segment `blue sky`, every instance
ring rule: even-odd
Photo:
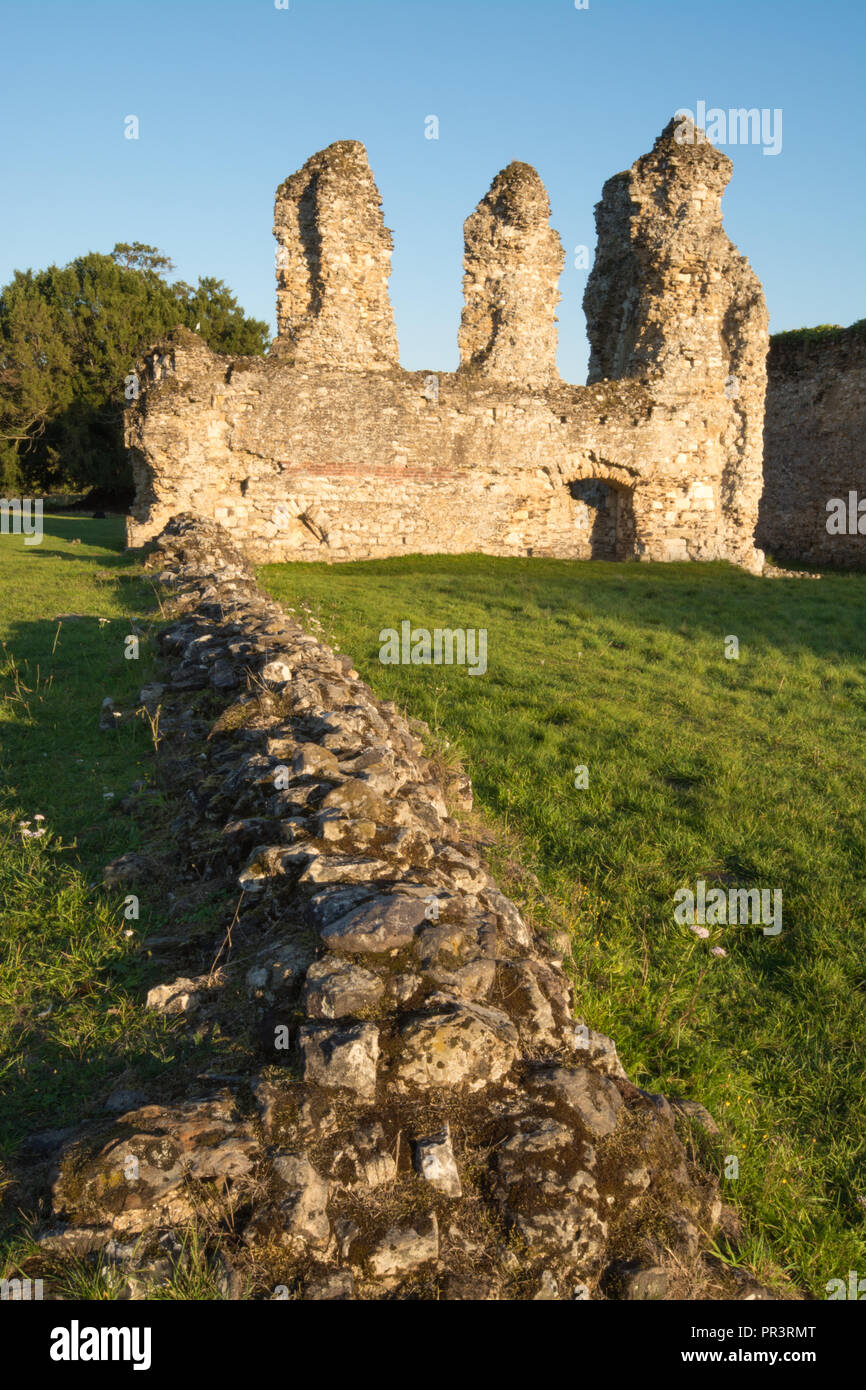
[[[704,5],[671,0],[590,0],[585,10],[568,0],[293,0],[284,11],[271,0],[74,0],[3,0],[0,173],[3,201],[0,278],[133,239],[156,244],[171,256],[182,279],[210,273],[226,279],[248,312],[274,323],[274,244],[271,232],[274,188],[313,152],[342,137],[364,141],[396,241],[391,286],[403,364],[410,369],[453,369],[461,304],[462,224],[504,164],[519,158],[537,167],[551,196],[552,220],[567,248],[560,309],[560,371],[567,380],[584,381],[588,353],[581,302],[587,271],[574,266],[574,247],[594,244],[593,208],[605,179],[643,154],[677,108],[782,108],[782,148],[767,156],[760,145],[725,147],[736,167],[723,205],[728,233],[764,281],[773,331],[825,322],[847,323],[866,315],[863,263],[866,234],[864,79],[866,4],[859,0],[736,0]],[[126,116],[139,117],[139,140],[123,138]],[[427,116],[439,117],[439,140],[425,139]]]

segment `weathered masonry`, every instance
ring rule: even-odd
[[[776,557],[827,566],[866,568],[866,325],[862,322],[819,338],[781,335],[773,340],[768,360],[765,444],[765,488],[760,507],[757,532],[758,542]]]
[[[252,559],[350,559],[433,552],[664,560],[725,558],[759,573],[764,558],[753,542],[761,492],[767,313],[760,282],[723,231],[720,200],[733,168],[728,158],[681,121],[671,121],[648,154],[606,183],[596,211],[598,246],[584,301],[592,353],[588,385],[565,384],[556,372],[556,309],[563,254],[543,185],[532,167],[515,161],[502,171],[465,225],[464,308],[459,331],[460,365],[456,373],[402,371],[387,285],[392,243],[363,145],[344,140],[315,155],[278,189],[276,199],[278,337],[266,359],[219,357],[192,333],[178,329],[139,370],[143,391],[127,412],[126,434],[137,486],[127,540],[134,547],[157,535],[170,517],[183,510],[221,522]]]

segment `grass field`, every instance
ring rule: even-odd
[[[427,721],[463,753],[481,808],[504,833],[510,852],[539,877],[533,908],[538,920],[571,934],[579,1010],[592,1025],[614,1035],[632,1078],[645,1087],[702,1100],[723,1127],[710,1152],[727,1198],[747,1216],[754,1234],[745,1254],[770,1278],[785,1274],[821,1297],[827,1279],[866,1265],[866,1101],[863,1084],[866,1031],[866,833],[864,791],[866,575],[826,575],[819,581],[753,578],[725,565],[626,565],[476,557],[400,559],[332,567],[303,564],[265,567],[260,576],[271,593],[306,617],[313,614],[379,693]],[[674,893],[701,880],[711,886],[782,889],[783,931],[773,938],[754,925],[714,926],[704,941],[674,919]],[[488,630],[488,671],[476,677],[455,666],[381,665],[379,633],[406,620],[416,626]],[[725,659],[729,636],[739,638],[739,658]],[[575,787],[577,765],[588,768],[587,788]]]
[[[96,887],[106,861],[136,846],[134,822],[117,814],[117,805],[136,780],[149,778],[151,738],[147,725],[136,719],[106,733],[98,729],[100,705],[106,694],[129,708],[146,677],[150,652],[143,636],[138,660],[126,660],[124,638],[132,632],[131,620],[154,609],[154,594],[122,551],[122,525],[117,518],[100,521],[70,516],[46,518],[43,544],[28,548],[15,536],[0,537],[0,919],[0,1158],[31,1131],[70,1124],[131,1064],[155,1071],[172,1049],[167,1026],[137,1004],[143,966],[132,956],[135,938],[151,914],[145,901],[139,923],[124,919],[123,895]]]
[[[579,1011],[591,1025],[614,1034],[631,1077],[643,1086],[703,1100],[723,1127],[705,1154],[722,1175],[738,1160],[739,1176],[721,1181],[726,1196],[748,1219],[753,1234],[742,1255],[769,1278],[787,1275],[822,1298],[826,1280],[866,1267],[863,1067],[866,917],[862,750],[866,717],[863,642],[866,575],[761,582],[722,565],[636,566],[462,557],[414,559],[342,566],[269,566],[260,575],[270,591],[349,652],[380,697],[396,699],[463,754],[484,815],[499,832],[495,862],[541,924],[570,932]],[[121,523],[49,517],[41,547],[0,537],[0,1160],[30,1131],[73,1123],[126,1071],[153,1075],[187,1046],[177,1025],[141,1008],[148,961],[133,948],[162,910],[143,899],[140,923],[124,920],[122,895],[94,887],[107,860],[136,846],[135,823],[114,809],[134,781],[153,777],[150,730],[140,719],[100,733],[98,711],[106,693],[128,707],[149,675],[154,592],[122,549]],[[704,942],[673,920],[674,892],[706,883],[783,889],[783,932],[768,938],[756,926],[714,927]],[[489,670],[476,678],[455,667],[382,666],[378,633],[409,618],[415,626],[487,628]],[[124,660],[124,642],[135,621],[142,631],[140,660]],[[739,637],[739,659],[725,660],[725,638]],[[588,788],[575,788],[575,765],[588,767]]]

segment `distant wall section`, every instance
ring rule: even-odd
[[[861,323],[832,336],[812,339],[780,336],[772,341],[769,355],[764,444],[764,491],[760,506],[757,533],[758,543],[776,559],[821,565],[866,568],[866,333]],[[845,530],[836,529],[840,507],[827,505],[844,502]]]

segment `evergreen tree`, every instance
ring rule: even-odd
[[[0,290],[0,485],[4,494],[25,489],[37,492],[93,489],[120,502],[129,499],[132,481],[122,441],[123,382],[136,360],[170,330],[181,324],[198,332],[213,350],[234,355],[264,353],[268,343],[267,324],[247,318],[226,285],[213,277],[201,277],[196,288],[164,278],[174,265],[157,248],[139,243],[118,243],[110,256],[93,253],[42,271],[16,271],[11,282]]]

